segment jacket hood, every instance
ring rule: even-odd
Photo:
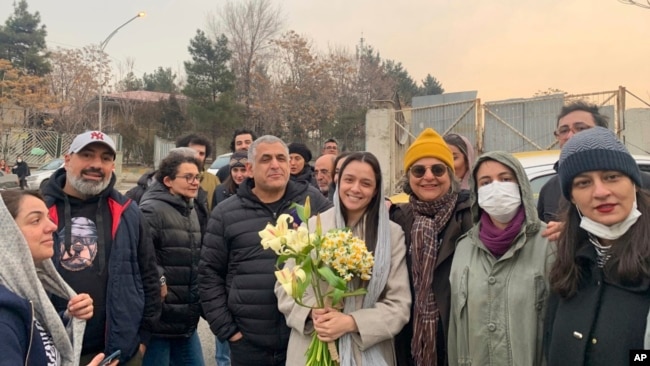
[[[144,174],[138,179],[137,184],[138,185],[145,189],[146,189],[151,185],[153,181],[153,177],[157,171],[152,171]]]
[[[143,205],[150,200],[155,200],[164,202],[175,208],[177,210],[184,215],[188,214],[194,207],[194,199],[187,200],[180,196],[171,194],[168,188],[160,182],[155,181],[144,194],[139,205]]]
[[[60,168],[54,172],[51,178],[43,189],[41,193],[45,196],[51,196],[57,200],[63,200],[66,195],[63,189],[65,185],[66,181],[66,173],[65,168]],[[116,176],[112,172],[110,181],[108,186],[101,192],[99,196],[103,197],[107,197],[113,189],[116,181]]]
[[[472,205],[471,210],[473,223],[476,224],[480,221],[480,208],[478,204],[478,200],[476,176],[477,170],[484,161],[489,160],[496,161],[508,167],[514,172],[519,183],[520,194],[526,217],[525,224],[527,232],[537,232],[540,228],[540,221],[538,216],[531,186],[528,178],[522,165],[515,157],[508,153],[503,151],[492,151],[484,154],[479,157],[474,165],[470,179],[470,193]]]

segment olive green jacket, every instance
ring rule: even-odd
[[[449,365],[543,365],[543,327],[549,290],[547,274],[553,259],[554,245],[540,235],[546,226],[538,219],[529,182],[522,167],[514,157],[504,152],[490,152],[480,157],[476,164],[476,168],[486,159],[496,160],[514,171],[519,182],[521,195],[526,217],[519,233],[506,253],[499,258],[495,257],[479,239],[480,221],[480,212],[476,198],[477,187],[472,175],[470,182],[474,227],[459,239],[451,269],[451,308],[448,347]]]

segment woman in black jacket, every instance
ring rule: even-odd
[[[552,290],[548,306],[545,334],[548,365],[628,365],[629,350],[644,349],[644,341],[648,336],[647,316],[650,309],[650,194],[641,188],[641,173],[634,159],[611,131],[602,127],[593,127],[574,136],[564,145],[560,156],[558,174],[563,195],[571,204],[564,215],[564,226],[559,238],[556,260],[550,271],[549,282]]]
[[[229,197],[235,194],[239,186],[247,176],[246,167],[248,152],[246,151],[237,151],[231,155],[229,163],[230,174],[228,176],[225,181],[216,188],[214,196],[214,201],[212,207],[215,207]],[[226,167],[222,168],[226,170]]]
[[[157,264],[161,275],[161,293],[163,304],[160,321],[153,330],[151,339],[144,356],[143,365],[203,365],[202,351],[197,331],[197,326],[201,310],[199,300],[197,274],[201,245],[201,230],[195,204],[195,199],[199,190],[200,164],[194,157],[171,155],[162,161],[156,176],[156,181],[143,195],[140,207],[149,225],[156,253]]]

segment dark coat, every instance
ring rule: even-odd
[[[456,240],[473,226],[470,207],[469,191],[460,191],[455,210],[442,232],[443,239],[438,254],[435,266],[432,285],[440,315],[437,343],[438,360],[446,359],[446,348],[447,332],[449,325],[450,300],[451,292],[449,279],[453,256],[456,246]],[[401,226],[404,231],[407,250],[406,260],[408,269],[412,296],[414,301],[414,291],[412,283],[411,236],[411,231],[414,218],[410,202],[391,206],[390,218]],[[414,365],[410,352],[413,327],[411,320],[395,338],[395,343],[397,355],[397,364],[401,366]]]
[[[230,192],[229,188],[230,184],[230,180],[228,180],[223,183],[222,183],[218,186],[217,187],[214,193],[214,198],[213,207],[215,207],[220,203],[224,201],[235,194],[235,192]]]
[[[22,180],[23,179],[30,175],[30,171],[29,167],[25,161],[21,161],[20,163],[17,162],[15,166],[12,169],[12,173],[18,176],[18,178]]]
[[[607,365],[628,365],[629,349],[643,349],[647,315],[650,308],[650,282],[648,278],[636,285],[625,285],[604,277],[602,269],[597,266],[596,260],[597,256],[593,245],[587,243],[577,253],[576,260],[580,265],[582,277],[576,294],[569,298],[563,298],[553,291],[550,296],[545,325],[545,347],[548,365],[588,365],[592,366]]]
[[[305,165],[301,171],[298,174],[294,175],[290,175],[290,179],[295,182],[307,182],[313,186],[317,188],[318,188],[317,180],[314,176],[313,172],[313,168],[309,164],[305,163]]]
[[[179,196],[172,195],[167,188],[160,183],[156,182],[143,195],[140,208],[149,225],[150,231],[156,254],[156,258],[160,273],[165,275],[168,293],[163,302],[160,321],[152,328],[153,335],[166,338],[186,338],[195,333],[201,311],[198,290],[198,266],[201,247],[201,230],[193,201],[189,202]]]
[[[29,360],[29,365],[46,365],[48,361],[45,351],[45,347],[39,332],[34,325],[35,314],[32,305],[29,300],[23,298],[12,292],[4,286],[0,284],[0,340],[0,364],[5,365],[27,365],[27,360]]]
[[[218,205],[212,212],[204,239],[199,268],[199,290],[204,313],[212,331],[220,341],[225,341],[238,332],[242,333],[244,338],[255,346],[273,352],[286,352],[290,331],[283,315],[279,311],[274,289],[276,279],[274,274],[277,257],[273,251],[263,249],[260,243],[259,231],[263,230],[268,223],[274,223],[278,216],[283,213],[289,213],[289,208],[292,203],[304,204],[307,195],[311,200],[311,213],[316,214],[332,207],[331,203],[317,191],[304,182],[288,182],[285,193],[275,212],[271,207],[260,201],[252,191],[254,184],[253,179],[247,179],[240,185],[236,194]]]
[[[159,276],[155,263],[155,255],[148,229],[137,205],[114,189],[115,175],[113,175],[110,186],[101,194],[109,208],[112,222],[112,242],[122,244],[112,246],[110,257],[105,260],[108,271],[108,279],[106,299],[106,345],[104,353],[110,354],[117,350],[121,350],[120,362],[127,362],[137,351],[139,343],[146,342],[150,330],[160,317],[161,306]],[[59,221],[57,206],[64,205],[64,193],[62,189],[65,183],[65,170],[61,168],[55,172],[43,191],[50,217],[57,226]],[[63,271],[60,265],[61,238],[55,236],[53,261],[59,272]]]
[[[157,171],[152,171],[142,175],[138,180],[136,185],[127,191],[124,195],[139,204],[141,200],[144,193],[154,181],[154,176]]]

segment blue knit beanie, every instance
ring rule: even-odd
[[[629,177],[637,186],[641,186],[641,173],[634,159],[625,147],[616,137],[612,131],[603,127],[594,127],[577,134],[567,141],[561,151],[558,170],[563,195],[570,201],[573,180],[576,176],[584,172],[602,170],[611,170],[621,172]]]

